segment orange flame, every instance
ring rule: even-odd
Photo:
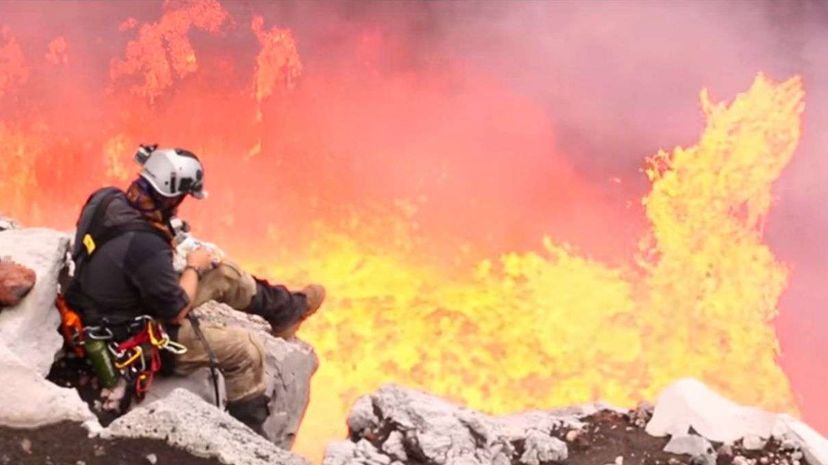
[[[16,86],[23,84],[28,79],[29,71],[25,64],[22,50],[7,26],[3,26],[0,30],[0,97],[12,90]]]

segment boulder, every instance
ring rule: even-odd
[[[655,436],[686,436],[691,428],[708,440],[727,443],[732,443],[739,439],[758,437],[791,441],[800,447],[811,465],[828,465],[828,441],[805,424],[788,415],[771,413],[752,407],[741,406],[716,393],[699,381],[692,379],[683,379],[666,388],[658,398],[652,418],[645,428],[648,433]]]
[[[29,294],[16,306],[4,309],[0,314],[0,344],[4,345],[25,364],[31,367],[43,377],[48,373],[55,355],[61,349],[63,342],[58,330],[60,318],[54,304],[57,292],[58,278],[64,266],[70,240],[68,234],[49,229],[39,228],[0,230],[0,256],[8,257],[12,260],[34,271],[36,276],[36,284]]]
[[[12,229],[16,229],[20,226],[12,219],[4,216],[0,213],[0,231]]]
[[[36,283],[36,276],[33,270],[18,264],[9,259],[4,259],[0,256],[0,311],[5,307],[16,306],[29,293]]]
[[[270,326],[259,317],[234,310],[228,306],[215,302],[208,302],[193,311],[204,324],[241,327],[255,332],[263,343],[265,351],[265,376],[267,387],[267,394],[270,398],[270,415],[263,425],[267,437],[276,445],[289,450],[293,444],[310,398],[310,381],[318,366],[318,359],[312,347],[306,343],[296,339],[288,341],[271,336],[268,331]],[[196,394],[209,403],[214,404],[214,389],[208,369],[202,369],[186,377],[159,378],[154,384],[148,400],[162,398],[178,387],[182,387]],[[223,380],[219,385],[223,396]]]
[[[391,464],[395,462],[420,462],[438,464],[502,464],[521,463],[534,465],[565,460],[568,455],[567,444],[551,435],[554,430],[583,427],[579,417],[598,411],[598,407],[590,406],[554,412],[533,412],[505,417],[493,417],[458,406],[433,396],[415,390],[388,384],[373,394],[359,398],[354,405],[347,421],[353,442],[339,442],[328,445],[323,465]]]
[[[0,389],[0,425],[19,428],[32,428],[67,420],[85,423],[88,429],[93,430],[100,428],[96,418],[79,396],[75,389],[60,387],[46,380],[43,376],[21,360],[5,344],[0,343],[0,372],[3,378]]]
[[[221,411],[206,403],[199,397],[184,389],[176,389],[163,399],[143,404],[116,420],[99,434],[104,438],[143,438],[160,439],[173,446],[200,457],[215,458],[228,465],[309,465],[306,460],[282,449],[260,436],[225,412]]]

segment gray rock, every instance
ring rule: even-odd
[[[4,216],[0,213],[0,231],[3,231],[12,229],[16,229],[20,226],[12,219]]]
[[[706,454],[715,454],[714,448],[708,440],[700,436],[694,435],[685,435],[681,436],[673,436],[665,446],[663,450],[668,453],[689,455],[694,456]]]
[[[562,441],[556,438],[532,429],[527,435],[525,443],[525,451],[520,458],[520,463],[528,465],[539,465],[552,462],[561,462],[567,459],[568,455],[568,449],[566,444]]]
[[[177,389],[165,398],[136,408],[116,420],[99,434],[104,438],[144,438],[159,439],[199,457],[216,458],[227,465],[309,465],[306,460],[282,449],[255,433],[229,415],[204,402],[201,398],[183,389]]]
[[[742,444],[745,450],[751,450],[749,451],[759,450],[763,449],[767,443],[767,440],[757,435],[748,435],[743,438]]]
[[[563,412],[533,412],[505,417],[494,417],[460,407],[433,396],[414,390],[388,384],[369,396],[364,396],[356,401],[347,422],[352,435],[357,438],[356,443],[344,442],[331,444],[325,452],[324,465],[350,465],[401,462],[424,462],[442,465],[504,465],[519,462],[534,465],[564,460],[568,456],[567,444],[551,436],[552,430],[560,428],[577,428],[582,425],[570,410]],[[515,445],[519,441],[523,442],[524,450],[518,455]]]
[[[64,421],[84,422],[88,428],[93,430],[100,428],[95,417],[74,389],[62,388],[44,379],[42,375],[26,364],[4,345],[0,342],[0,371],[2,378],[0,385],[0,425],[19,428],[32,428]]]
[[[288,341],[271,336],[268,331],[270,326],[259,317],[236,311],[225,305],[214,302],[208,302],[195,310],[195,314],[201,319],[204,324],[245,328],[257,334],[265,347],[265,378],[267,386],[267,393],[270,398],[270,415],[263,426],[268,438],[276,445],[285,449],[291,449],[308,404],[310,393],[310,381],[318,366],[318,359],[312,347],[296,338]],[[214,390],[209,370],[205,368],[194,373],[187,377],[174,377],[159,379],[154,383],[149,400],[166,397],[175,389],[181,387],[193,392],[209,403],[214,404]],[[224,397],[223,379],[219,387]]]
[[[14,261],[34,271],[37,278],[36,284],[29,294],[17,306],[0,311],[0,344],[4,345],[26,365],[31,367],[44,378],[48,373],[56,353],[60,350],[63,344],[62,338],[57,331],[61,320],[54,304],[57,293],[58,276],[63,268],[70,241],[68,234],[49,229],[38,228],[8,230],[0,232],[0,256],[8,256]]]

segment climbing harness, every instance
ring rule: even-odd
[[[214,392],[214,398],[216,406],[220,409],[222,408],[220,399],[218,375],[218,363],[217,358],[200,328],[200,323],[197,316],[196,316],[188,312],[187,317],[190,322],[194,332],[204,347],[205,351],[208,355],[211,380],[213,384]]]
[[[108,358],[110,366],[127,381],[138,401],[142,400],[150,388],[155,376],[161,370],[161,351],[164,350],[176,355],[184,354],[188,350],[185,346],[172,340],[160,324],[151,317],[143,314],[127,324],[128,338],[119,342],[111,328],[105,325],[86,328],[85,333],[92,348],[100,341],[106,343],[107,350],[103,358]],[[96,372],[102,380],[109,382],[111,377],[107,372],[107,368],[96,367],[96,360],[92,359]]]

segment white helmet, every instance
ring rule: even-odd
[[[143,166],[140,176],[147,180],[161,196],[174,197],[189,194],[201,200],[207,196],[207,192],[203,190],[203,178],[204,174],[202,165],[197,157],[193,153],[186,150],[169,148],[159,149],[155,146],[145,146],[141,145],[134,158]]]

